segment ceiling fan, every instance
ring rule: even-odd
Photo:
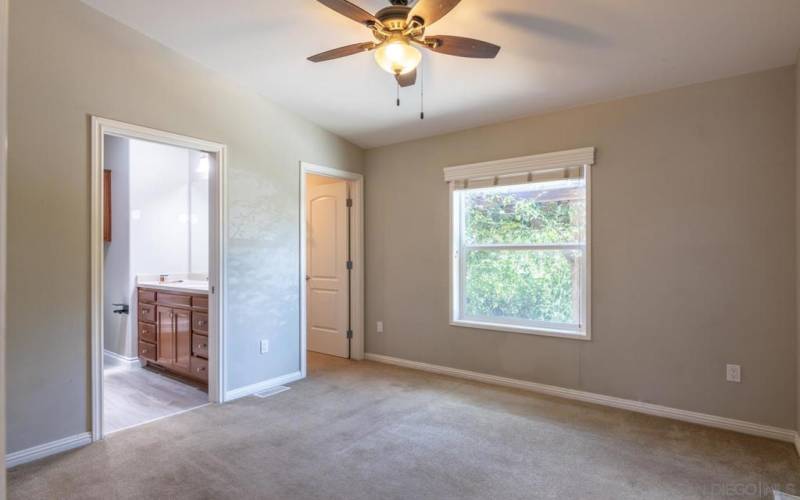
[[[373,15],[350,2],[346,0],[317,0],[322,4],[370,29],[375,41],[360,43],[334,49],[309,57],[309,61],[317,63],[374,50],[376,61],[381,68],[394,75],[399,85],[403,87],[413,86],[417,79],[417,68],[421,61],[422,55],[415,45],[438,53],[469,58],[495,58],[501,47],[487,42],[463,37],[442,35],[429,36],[425,34],[427,28],[450,12],[462,0],[418,0],[412,7],[408,6],[410,0],[390,0],[392,5],[385,8]]]

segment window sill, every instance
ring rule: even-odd
[[[449,325],[454,326],[496,331],[553,337],[587,341],[592,339],[589,332],[578,332],[566,330],[550,329],[538,327],[530,327],[465,320],[451,320]]]

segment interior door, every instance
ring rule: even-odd
[[[348,184],[344,180],[333,183],[309,186],[307,200],[307,243],[307,346],[308,350],[341,357],[349,357],[348,325],[349,299],[347,262],[348,258]]]
[[[158,350],[157,348],[158,362],[165,365],[170,365],[174,363],[175,359],[175,328],[173,318],[174,314],[173,309],[168,307],[158,306],[156,312]]]

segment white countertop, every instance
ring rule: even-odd
[[[136,286],[167,291],[202,294],[208,294],[208,281],[190,280],[183,280],[171,282],[147,281],[138,281]]]

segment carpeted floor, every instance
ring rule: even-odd
[[[103,442],[9,471],[9,498],[56,499],[190,498],[195,499],[518,499],[765,498],[773,485],[791,493],[800,488],[800,461],[789,444],[657,418],[366,362],[352,362],[310,354],[308,379],[293,384],[291,390],[265,399],[247,398],[222,406],[207,406],[188,413],[115,434]]]

